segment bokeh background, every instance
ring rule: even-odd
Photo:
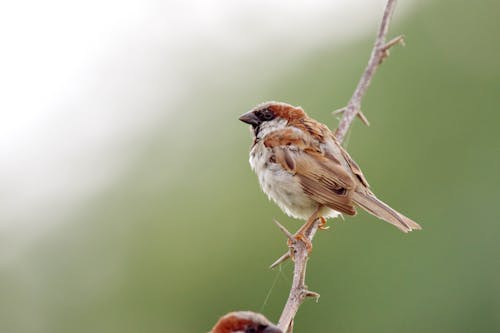
[[[270,271],[267,266],[286,250],[286,241],[271,221],[275,217],[294,231],[300,223],[285,216],[260,190],[247,162],[250,133],[237,117],[261,101],[278,100],[302,106],[313,117],[335,128],[337,121],[330,112],[346,104],[367,61],[385,2],[381,0],[331,1],[91,1],[79,3],[51,0],[43,2],[21,1],[1,4],[0,110],[0,332],[207,332],[222,313],[243,308],[262,312],[275,321],[279,316],[291,283],[291,263]],[[322,294],[318,304],[308,300],[299,310],[295,332],[500,332],[499,157],[500,51],[499,2],[441,1],[400,1],[389,35],[405,34],[407,47],[396,47],[376,75],[362,106],[372,125],[368,128],[356,121],[347,140],[348,149],[362,167],[377,195],[423,225],[424,230],[406,235],[364,213],[342,221],[330,221],[332,228],[317,235],[307,277],[308,287]]]

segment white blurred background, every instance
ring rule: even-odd
[[[212,68],[221,68],[225,71],[252,71],[256,69],[239,66],[272,48],[274,56],[279,56],[274,69],[284,68],[326,41],[342,43],[362,35],[372,35],[385,5],[384,0],[332,1],[323,0],[307,1],[195,1],[58,1],[14,1],[3,3],[0,8],[0,33],[2,43],[0,57],[0,197],[0,231],[6,239],[20,233],[24,239],[40,234],[49,226],[62,220],[89,197],[112,183],[126,169],[133,150],[155,122],[173,112],[190,112],[177,108],[186,99],[196,98],[195,90],[204,84],[211,85],[207,75],[218,75],[211,72]],[[397,20],[401,20],[409,4],[406,0],[398,8]],[[272,77],[275,73],[262,72],[261,77]]]

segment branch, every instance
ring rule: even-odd
[[[399,36],[386,43],[386,37],[388,30],[390,19],[394,10],[396,2],[395,0],[388,0],[381,23],[369,61],[347,106],[334,112],[336,114],[343,113],[343,116],[339,123],[338,127],[335,133],[337,139],[341,144],[352,122],[357,114],[367,125],[368,123],[366,118],[361,112],[361,101],[365,93],[371,82],[372,78],[378,67],[389,54],[389,49],[396,44],[403,44],[404,42],[403,36]]]
[[[304,241],[295,239],[292,234],[290,241],[290,250],[293,254],[294,264],[295,262],[292,285],[287,302],[278,323],[278,326],[283,332],[292,333],[293,320],[300,306],[307,297],[312,297],[318,300],[320,296],[318,293],[308,290],[305,284],[305,279],[308,256],[308,250]],[[318,218],[310,228],[305,231],[305,236],[311,241],[319,228],[320,221]],[[275,221],[278,226],[288,237],[291,235],[289,231],[284,228],[279,222]],[[282,256],[282,258],[286,256],[285,260],[290,256],[288,252],[287,255]],[[278,264],[276,263],[271,266],[274,267]]]
[[[377,68],[389,54],[389,49],[396,44],[403,43],[403,37],[401,36],[395,38],[388,42],[386,40],[390,19],[394,10],[396,1],[394,0],[388,0],[384,12],[381,24],[367,65],[353,94],[348,105],[335,113],[343,113],[342,118],[335,133],[337,139],[341,144],[355,117],[359,116],[364,123],[368,125],[368,121],[365,116],[361,113],[361,101],[366,91]],[[289,239],[290,252],[286,253],[271,265],[271,269],[285,261],[293,254],[294,268],[293,279],[291,288],[288,299],[277,325],[283,332],[292,333],[293,329],[293,321],[300,306],[307,297],[314,297],[317,301],[319,294],[308,290],[305,284],[305,279],[308,256],[308,251],[306,243],[300,239],[290,238],[291,233],[279,223],[275,221],[279,227]],[[317,219],[310,228],[304,232],[307,238],[311,243],[320,226],[320,219]]]

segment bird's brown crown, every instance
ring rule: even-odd
[[[238,311],[229,313],[222,317],[210,333],[220,333],[243,332],[266,333],[282,333],[279,329],[271,323],[261,314],[249,311]]]
[[[282,102],[271,101],[265,102],[260,104],[253,108],[250,112],[256,112],[267,109],[271,111],[277,117],[291,121],[297,120],[306,117],[304,110],[300,107],[296,107],[289,104]]]

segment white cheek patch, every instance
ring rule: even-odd
[[[287,125],[287,121],[284,119],[278,118],[273,120],[265,122],[260,125],[260,129],[256,137],[260,140],[261,139],[270,133],[271,133],[277,130],[284,129]]]

